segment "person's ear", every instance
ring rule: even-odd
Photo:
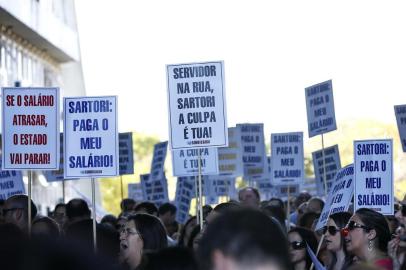
[[[372,229],[368,232],[367,236],[368,240],[372,240],[376,238],[377,235],[376,230]]]

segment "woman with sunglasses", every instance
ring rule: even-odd
[[[312,262],[310,257],[307,252],[306,245],[308,245],[315,253],[317,248],[317,240],[314,232],[308,229],[300,227],[297,227],[290,230],[288,234],[289,247],[291,260],[295,270],[306,270],[310,268]]]
[[[156,251],[167,246],[167,241],[166,232],[161,222],[157,217],[147,214],[134,214],[136,215],[129,216],[127,221],[120,232],[120,258],[123,264],[125,264],[130,270],[140,269],[143,264],[145,252],[150,251]]]
[[[356,256],[358,261],[370,263],[383,269],[392,270],[393,268],[392,260],[388,257],[387,250],[387,245],[391,238],[388,223],[383,215],[370,209],[362,208],[357,210],[351,218],[346,226],[342,231],[345,241],[347,251]]]
[[[341,229],[343,229],[348,222],[351,217],[351,214],[347,212],[340,212],[331,215],[327,223],[327,226],[323,227],[323,233],[325,236],[326,249],[331,255],[331,260],[330,264],[326,268],[329,270],[337,270],[346,269],[350,265],[352,261],[352,257],[348,253],[345,244],[345,240],[341,233]]]

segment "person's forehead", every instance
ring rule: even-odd
[[[57,208],[56,207],[55,212],[61,213],[65,213],[66,211],[66,207],[65,206],[61,206]]]
[[[135,224],[133,220],[130,220],[126,222],[124,226],[127,228],[136,228]]]
[[[336,226],[336,224],[334,220],[330,218],[327,223],[329,227],[330,226]]]
[[[362,222],[359,216],[355,214],[350,218],[350,221],[353,221],[358,223],[362,223]]]
[[[294,240],[301,241],[302,239],[298,233],[296,232],[291,232],[288,234],[288,238],[292,240]]]

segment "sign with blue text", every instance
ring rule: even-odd
[[[160,179],[154,180],[150,179],[150,174],[145,174],[147,175],[141,175],[141,184],[143,192],[143,196],[144,200],[150,201],[156,204],[158,207],[164,203],[165,203],[169,201],[168,196],[167,183],[167,179],[164,177]]]
[[[237,177],[243,175],[242,150],[240,128],[238,127],[232,127],[228,129],[228,147],[218,148],[219,172],[220,175],[224,175]]]
[[[335,145],[330,147],[324,148],[324,166],[323,168],[323,154],[321,149],[312,153],[313,162],[315,175],[318,194],[322,196],[330,192],[330,189],[334,180],[335,175],[337,171],[341,169],[341,165],[339,152],[338,145]],[[327,193],[325,193],[324,189],[324,168],[326,169],[326,177]]]
[[[144,201],[143,192],[141,183],[129,183],[128,186],[128,198],[130,198],[136,201],[136,202],[140,202]]]
[[[64,176],[66,179],[80,177],[107,177],[119,175],[118,135],[117,120],[117,96],[99,96],[97,97],[70,97],[64,98],[64,150],[65,155],[64,160]]]
[[[119,173],[120,175],[133,174],[134,172],[133,150],[132,132],[129,132],[125,133],[119,133]]]
[[[180,224],[184,224],[187,220],[189,218],[189,214],[191,201],[194,196],[195,183],[194,178],[195,177],[178,177],[177,179],[177,183],[175,199],[175,205],[177,208],[176,217],[176,221],[180,223]]]
[[[303,142],[303,132],[293,132],[289,133],[277,133],[271,134],[271,179],[273,185],[301,184],[304,178],[304,165]]]
[[[400,139],[403,151],[404,152],[406,152],[406,105],[396,105],[398,106],[394,106],[397,123],[398,131],[399,131]]]
[[[2,89],[2,158],[3,170],[58,170],[59,162],[59,128],[60,124],[59,103],[59,88],[35,88],[7,87]]]
[[[299,195],[300,191],[300,185],[296,184],[292,184],[294,185],[282,185],[274,186],[275,188],[275,197],[279,198],[283,200],[287,200],[289,196],[290,197],[295,197]]]
[[[376,211],[384,215],[393,215],[394,207],[393,170],[393,151],[392,145],[393,143],[391,139],[385,140],[364,140],[354,141],[354,157],[355,183],[354,211],[360,208],[368,208]]]
[[[183,176],[194,176],[198,175],[199,171],[199,154],[200,156],[200,163],[201,175],[218,175],[218,155],[217,148],[196,148],[194,149],[189,149],[173,150],[172,155],[173,175],[178,177]]]
[[[14,195],[20,194],[24,194],[25,193],[25,189],[23,181],[22,174],[20,171],[14,171],[8,170],[4,171],[0,169],[0,200],[5,200]]]
[[[264,135],[263,128],[263,123],[259,124],[237,124],[237,128],[240,129],[242,150],[242,154],[244,170],[244,178],[250,179],[256,176],[261,176],[264,172],[266,162],[265,160],[266,156],[265,151]]]
[[[333,94],[332,85],[332,81],[330,80],[305,88],[306,102],[307,112],[308,128],[309,138],[314,136],[332,131],[337,129],[336,124],[335,115]]]
[[[171,65],[167,65],[168,102],[169,112],[169,135],[172,150],[187,148],[212,147],[226,147],[228,143],[226,112],[226,102],[224,83],[224,64],[221,60],[217,62],[209,62]]]
[[[329,192],[329,194],[317,224],[316,225],[316,230],[320,229],[327,224],[329,215],[336,213],[348,211],[349,206],[353,197],[354,187],[354,168],[353,164],[351,164],[339,170],[335,176],[334,181],[332,187]]]
[[[167,149],[168,141],[163,141],[165,142],[161,142],[154,145],[154,149],[152,163],[151,165],[150,178],[151,181],[158,180],[165,178],[164,173],[164,166],[167,153]]]

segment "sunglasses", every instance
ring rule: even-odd
[[[341,230],[341,232],[344,237],[348,236],[349,232],[357,228],[363,229],[367,231],[369,231],[372,229],[364,225],[357,223],[354,221],[350,221],[346,226],[345,228]]]
[[[5,216],[6,216],[8,212],[15,211],[16,210],[23,209],[25,208],[9,208],[7,209],[3,209],[2,211],[2,215]]]
[[[340,229],[334,226],[325,226],[321,229],[323,229],[323,234],[326,234],[327,230],[328,231],[330,235],[334,236],[336,233],[340,231]]]
[[[290,242],[290,247],[291,245],[292,249],[297,250],[304,249],[306,247],[306,243],[303,241],[292,241],[294,242]]]

